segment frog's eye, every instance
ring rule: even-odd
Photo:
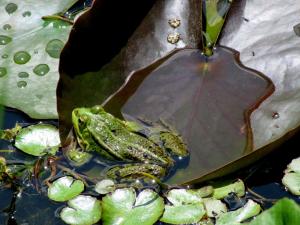
[[[92,113],[96,114],[102,111],[104,109],[100,106],[94,106],[91,110]]]

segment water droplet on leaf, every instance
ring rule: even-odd
[[[12,41],[12,38],[8,36],[2,35],[0,35],[0,45],[5,45]]]
[[[14,3],[8,3],[5,8],[5,9],[8,14],[12,14],[13,13],[17,10],[18,6]]]
[[[174,34],[169,34],[167,38],[167,41],[172,44],[176,44],[180,39],[180,34],[176,33],[172,33]]]
[[[12,28],[10,24],[5,24],[4,26],[3,24],[3,29],[6,30],[10,30]]]
[[[30,75],[26,72],[20,72],[18,75],[19,78],[28,78],[29,76]]]
[[[272,116],[273,119],[278,119],[280,117],[279,113],[275,112],[274,112]]]
[[[8,58],[8,54],[3,54],[2,57],[4,59]]]
[[[46,51],[49,55],[50,57],[55,58],[59,58],[60,56],[60,54],[64,46],[64,42],[62,42],[62,41],[58,39],[54,39],[54,40],[49,41],[46,47]]]
[[[31,12],[30,11],[26,11],[21,15],[24,17],[30,17],[31,16]]]
[[[7,73],[7,69],[4,67],[0,67],[0,77],[4,77]]]
[[[15,52],[14,58],[14,62],[17,64],[26,64],[31,58],[30,54],[28,52],[24,51],[20,51],[16,53]]]
[[[21,88],[25,88],[27,86],[27,82],[25,81],[19,81],[17,84],[18,87]]]
[[[39,76],[43,76],[47,74],[50,70],[49,66],[46,64],[40,64],[36,66],[33,70],[34,73]]]
[[[169,25],[173,28],[176,28],[180,26],[181,22],[180,19],[179,19],[173,18],[175,19],[171,19],[168,21]]]

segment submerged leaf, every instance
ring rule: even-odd
[[[84,189],[84,184],[83,182],[79,180],[75,180],[71,177],[70,176],[66,176],[58,179],[54,181],[48,189],[48,197],[52,200],[60,202],[68,201],[68,200],[72,199],[80,194]]]
[[[54,14],[62,11],[78,0],[53,0],[49,1],[28,0],[16,1],[16,10],[9,14],[6,8],[12,2],[9,0],[2,0],[0,3],[0,25],[1,29],[0,38],[0,104],[19,109],[23,111],[32,117],[37,118],[57,118],[55,91],[58,79],[58,69],[59,55],[71,29],[70,24],[57,19],[52,21],[45,22],[42,17]]]
[[[32,125],[24,128],[20,131],[16,137],[15,144],[16,147],[26,153],[35,156],[39,156],[47,154],[55,154],[55,153],[58,149],[60,144],[60,140],[59,136],[58,129],[52,125],[46,124],[39,124],[35,125]]]
[[[18,123],[17,123],[14,128],[10,129],[2,130],[0,128],[0,139],[9,140],[7,141],[12,141],[16,136],[22,128]]]
[[[158,194],[153,191],[149,189],[144,190],[136,197],[135,189],[129,188],[124,189],[119,189],[111,194],[106,195],[103,199],[103,225],[129,225],[136,224],[151,225],[155,223],[159,218],[162,214],[164,209],[164,203],[162,198]]]
[[[68,224],[73,225],[91,225],[97,223],[101,218],[102,210],[101,206],[101,202],[95,198],[88,196],[86,196],[80,195],[75,198],[67,202],[69,207],[64,208],[61,212],[60,215],[63,221]]]

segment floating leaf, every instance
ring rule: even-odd
[[[273,86],[270,80],[266,79],[264,75],[243,66],[238,62],[238,53],[225,47],[219,47],[214,50],[214,54],[210,57],[206,57],[197,49],[185,49],[176,51],[131,75],[121,89],[104,103],[104,108],[114,115],[128,119],[132,118],[145,118],[151,121],[163,120],[176,129],[186,143],[190,153],[190,162],[184,170],[184,176],[174,175],[169,182],[174,183],[190,183],[197,182],[206,175],[232,162],[236,162],[240,159],[251,155],[252,151],[251,132],[249,125],[249,115],[273,90]]]
[[[136,197],[135,189],[129,188],[124,189],[119,189],[111,194],[106,195],[103,199],[103,225],[129,225],[136,224],[151,225],[155,223],[159,218],[162,214],[164,209],[164,203],[162,198],[158,194],[153,191],[149,189],[144,190]]]
[[[203,203],[202,199],[196,191],[183,189],[174,189],[169,191],[167,195],[167,199],[174,205],[165,205],[165,211],[160,221],[171,224],[188,224],[195,223],[199,222],[206,213]]]
[[[70,161],[72,165],[77,166],[81,166],[89,162],[92,157],[93,156],[89,153],[76,148],[71,148],[73,149],[68,149],[65,154],[66,156]]]
[[[70,115],[74,108],[81,107],[90,107],[101,104],[104,100],[120,87],[126,78],[132,71],[137,70],[149,64],[153,61],[163,56],[173,49],[186,45],[196,47],[201,45],[201,1],[197,0],[192,0],[188,1],[184,0],[160,1],[153,0],[141,1],[136,0],[132,1],[104,0],[94,2],[92,9],[88,11],[78,19],[74,26],[74,32],[71,32],[68,42],[61,55],[60,72],[60,78],[57,95],[58,99],[58,107],[60,123],[60,130],[62,137],[62,141],[64,141],[72,126]],[[177,18],[181,20],[181,24],[178,29],[181,37],[181,41],[174,45],[167,42],[167,35],[174,30],[167,22],[172,18]],[[101,33],[94,32],[101,26]],[[81,43],[89,43],[88,46]],[[138,12],[135,8],[139,8]]]
[[[298,204],[292,200],[291,200],[284,198],[286,199],[279,200],[274,206],[269,209],[265,211],[250,222],[249,225],[293,225],[300,224],[300,208]]]
[[[227,212],[227,208],[225,204],[222,201],[211,198],[207,198],[209,199],[204,199],[203,198],[206,211],[208,217],[215,217],[217,218],[222,214]]]
[[[60,144],[60,140],[59,135],[57,128],[52,125],[46,124],[38,124],[36,125],[32,125],[24,128],[20,131],[16,137],[15,144],[16,147],[26,153],[35,156],[39,156],[47,154],[54,154],[58,149]]]
[[[56,118],[57,116],[55,91],[58,79],[58,69],[59,55],[71,29],[70,24],[58,19],[48,20],[46,23],[41,17],[55,14],[64,10],[78,0],[56,0],[48,1],[28,0],[16,1],[16,5],[9,0],[2,0],[0,3],[0,25],[1,29],[0,36],[0,90],[0,104],[19,109],[23,111],[32,117],[37,118]],[[15,11],[7,10],[8,4],[14,4],[17,6]]]
[[[241,197],[245,195],[245,186],[243,181],[239,179],[236,182],[228,184],[224,183],[223,183],[217,187],[214,188],[214,191],[213,198],[218,199],[222,199],[229,195],[230,193],[234,193],[239,197]]]
[[[300,43],[300,38],[294,32],[293,27],[300,22],[299,15],[300,5],[298,0],[280,1],[282,0],[266,1],[252,0],[254,1],[240,0],[232,2],[232,9],[228,15],[228,19],[224,28],[223,36],[220,40],[221,44],[235,49],[241,52],[241,61],[247,66],[262,72],[272,80],[276,87],[275,93],[255,111],[251,117],[251,126],[253,130],[253,137],[255,149],[263,147],[284,136],[289,137],[293,134],[288,131],[294,130],[300,123],[299,108],[300,103],[299,98],[300,89],[299,82],[299,75],[300,61],[294,59],[300,59],[300,53],[299,49]],[[272,12],[272,17],[271,15],[265,12]]]
[[[91,225],[97,223],[101,218],[102,210],[101,206],[101,202],[95,198],[90,196],[86,196],[80,195],[75,198],[67,202],[69,207],[65,208],[61,211],[60,216],[65,223],[73,225]]]
[[[261,209],[260,205],[249,199],[245,206],[237,210],[228,212],[223,214],[217,219],[216,224],[217,225],[241,225],[244,221],[257,215],[260,213]]]
[[[292,161],[288,166],[285,172],[285,174],[282,180],[282,183],[286,186],[289,191],[295,195],[300,195],[300,158],[299,158],[292,160]]]
[[[84,184],[82,181],[78,180],[74,180],[73,177],[67,176],[58,179],[54,181],[48,189],[48,197],[52,200],[59,202],[62,202],[70,200],[74,198],[80,194],[84,189]]]
[[[106,194],[114,191],[116,187],[115,188],[115,184],[114,181],[113,181],[109,179],[104,179],[106,180],[102,180],[97,183],[95,187],[95,191],[100,194]]]

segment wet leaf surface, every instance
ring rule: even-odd
[[[15,146],[22,151],[28,154],[35,156],[41,156],[47,154],[55,154],[55,153],[58,149],[60,145],[60,142],[58,130],[55,126],[47,124],[37,124],[35,125],[31,125],[22,129],[18,134],[15,141]]]
[[[102,1],[95,1],[93,8],[77,20],[71,33],[70,38],[62,53],[60,67],[60,79],[57,92],[58,108],[60,124],[60,130],[63,141],[72,127],[71,118],[71,113],[74,108],[79,107],[90,107],[101,104],[104,100],[121,86],[127,76],[133,71],[146,66],[174,49],[188,45],[194,47],[201,46],[201,1],[195,0],[188,1],[182,0],[176,0],[158,1],[152,0],[144,2],[137,0],[126,2],[121,2],[114,0],[106,0]],[[168,33],[180,32],[181,40],[176,44],[171,44],[167,41]],[[181,20],[181,25],[175,30],[168,24],[168,20],[176,18]],[[102,32],[94,32],[100,26]]]
[[[48,197],[52,200],[56,201],[61,202],[67,201],[72,199],[79,195],[84,189],[84,185],[82,181],[78,180],[74,180],[73,178],[69,176],[65,176],[58,179],[54,181],[48,189]]]
[[[138,224],[151,225],[155,223],[159,218],[162,214],[164,209],[164,203],[162,198],[158,194],[153,191],[149,189],[144,190],[136,196],[135,190],[131,188],[124,189],[119,189],[111,194],[105,196],[102,201],[103,211],[103,225],[127,225]]]
[[[42,17],[61,12],[73,4],[77,0],[70,0],[62,1],[58,0],[48,1],[43,1],[29,0],[19,1],[15,4],[8,0],[3,0],[0,4],[0,44],[0,104],[19,109],[25,112],[32,117],[37,118],[56,118],[57,116],[55,91],[58,79],[58,65],[60,52],[66,41],[71,28],[70,24],[63,21],[55,20],[43,21]],[[13,11],[6,7],[12,4],[16,6]]]
[[[175,129],[183,138],[190,152],[190,161],[187,167],[178,172],[169,181],[173,183],[196,182],[201,177],[243,157],[252,153],[252,133],[249,122],[250,113],[268,96],[273,92],[273,83],[258,72],[242,66],[238,60],[238,54],[232,50],[224,47],[219,47],[214,50],[214,56],[206,57],[198,49],[187,49],[176,51],[145,68],[132,74],[121,89],[104,103],[104,108],[115,115],[128,119],[135,118],[143,118],[155,122],[162,120]]]
[[[88,196],[80,195],[75,198],[67,202],[69,207],[64,208],[61,212],[60,215],[63,221],[68,224],[77,225],[91,225],[97,223],[101,218],[102,210],[101,206],[101,202],[95,198],[90,196]]]

